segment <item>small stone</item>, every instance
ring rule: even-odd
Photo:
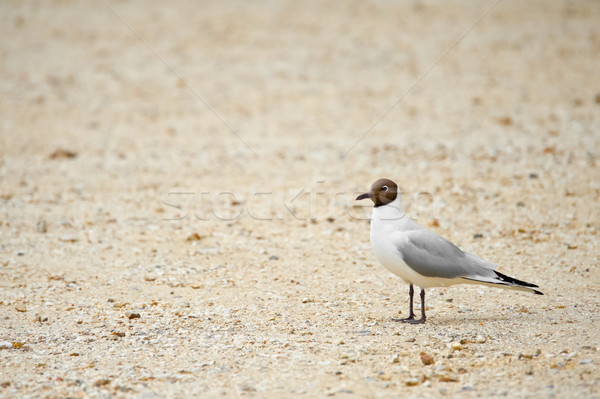
[[[60,239],[60,241],[65,242],[77,242],[78,240],[78,238],[74,236],[70,235],[63,235]]]
[[[15,349],[21,349],[24,345],[24,343],[20,342],[12,342],[12,348]]]
[[[485,343],[487,340],[484,336],[480,335],[479,334],[476,338],[476,342],[480,344]]]
[[[510,116],[503,116],[505,117],[501,117],[497,118],[498,123],[502,125],[507,126],[513,125],[514,121],[513,120]]]
[[[20,302],[16,302],[15,306],[15,310],[17,310],[19,312],[26,312],[27,310],[26,306],[23,302],[19,301]]]
[[[590,358],[585,358],[587,359],[582,359],[579,363],[580,365],[591,364],[595,361],[594,360]]]
[[[38,221],[36,227],[38,232],[42,233],[46,233],[47,231],[47,226],[46,221],[42,220],[40,221]]]
[[[256,390],[256,388],[250,385],[245,384],[240,386],[239,385],[239,389],[243,392],[255,392]]]
[[[106,378],[102,378],[104,379],[100,379],[94,382],[94,386],[97,387],[102,387],[110,384],[111,382],[111,380]]]
[[[306,297],[302,299],[302,303],[307,303],[314,302],[314,300],[310,299],[307,297]]]
[[[77,157],[77,153],[72,151],[61,148],[57,148],[54,152],[49,155],[49,159],[69,159]]]
[[[462,350],[462,344],[461,346],[460,342],[452,342],[451,345],[451,349],[458,351]]]
[[[398,354],[394,354],[392,357],[392,363],[395,364],[399,363],[400,361],[400,356]]]
[[[420,358],[423,364],[426,365],[431,365],[435,363],[433,355],[425,353],[426,352],[421,352],[420,354]]]
[[[269,260],[277,260],[280,258],[276,255],[271,255],[269,258]]]
[[[190,235],[186,238],[186,241],[199,241],[203,239],[204,237],[199,235],[198,233],[194,233]]]
[[[0,350],[7,349],[12,349],[13,347],[12,343],[10,342],[4,341],[0,341]]]
[[[473,236],[474,239],[478,239],[483,238],[483,234],[481,233],[475,233]]]
[[[537,179],[539,177],[537,173],[530,173],[529,176],[530,179]]]
[[[139,313],[135,312],[127,311],[126,313],[125,311],[125,316],[129,319],[137,319],[141,317]]]
[[[458,382],[458,379],[450,375],[446,374],[443,374],[439,376],[439,381],[444,382]]]
[[[410,386],[415,386],[419,384],[419,380],[415,378],[409,378],[405,380],[405,385]]]

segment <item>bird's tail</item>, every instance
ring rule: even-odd
[[[514,278],[503,274],[497,271],[492,272],[497,276],[493,277],[477,277],[473,278],[469,277],[462,277],[466,280],[471,283],[488,285],[501,288],[517,290],[529,292],[540,295],[544,294],[540,291],[533,288],[539,288],[537,285],[520,280]]]

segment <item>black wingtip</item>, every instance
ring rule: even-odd
[[[537,285],[530,283],[508,276],[497,271],[494,271],[500,280],[509,283],[526,287],[538,288],[538,285]],[[533,290],[537,293],[540,291]]]
[[[541,291],[535,290],[533,290],[534,293],[538,295],[544,295]]]

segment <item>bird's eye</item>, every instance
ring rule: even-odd
[[[381,191],[385,192],[388,191],[388,186],[383,186],[381,190]]]

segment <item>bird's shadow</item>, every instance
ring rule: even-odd
[[[503,323],[514,319],[510,314],[502,315],[494,314],[496,315],[482,315],[474,313],[476,314],[469,314],[434,316],[430,316],[424,324],[416,324],[424,327],[431,326],[451,326],[470,327],[471,323],[475,327],[480,327],[483,322],[484,324]],[[389,318],[385,321],[389,324],[404,325],[408,327],[415,327],[411,324],[393,320],[396,318]]]
[[[465,323],[474,324],[478,326],[482,323],[499,323],[508,321],[512,319],[510,315],[490,315],[484,316],[475,314],[463,315],[462,314],[459,316],[454,315],[442,316],[433,316],[427,320],[428,324],[440,326],[457,325],[465,326]]]

